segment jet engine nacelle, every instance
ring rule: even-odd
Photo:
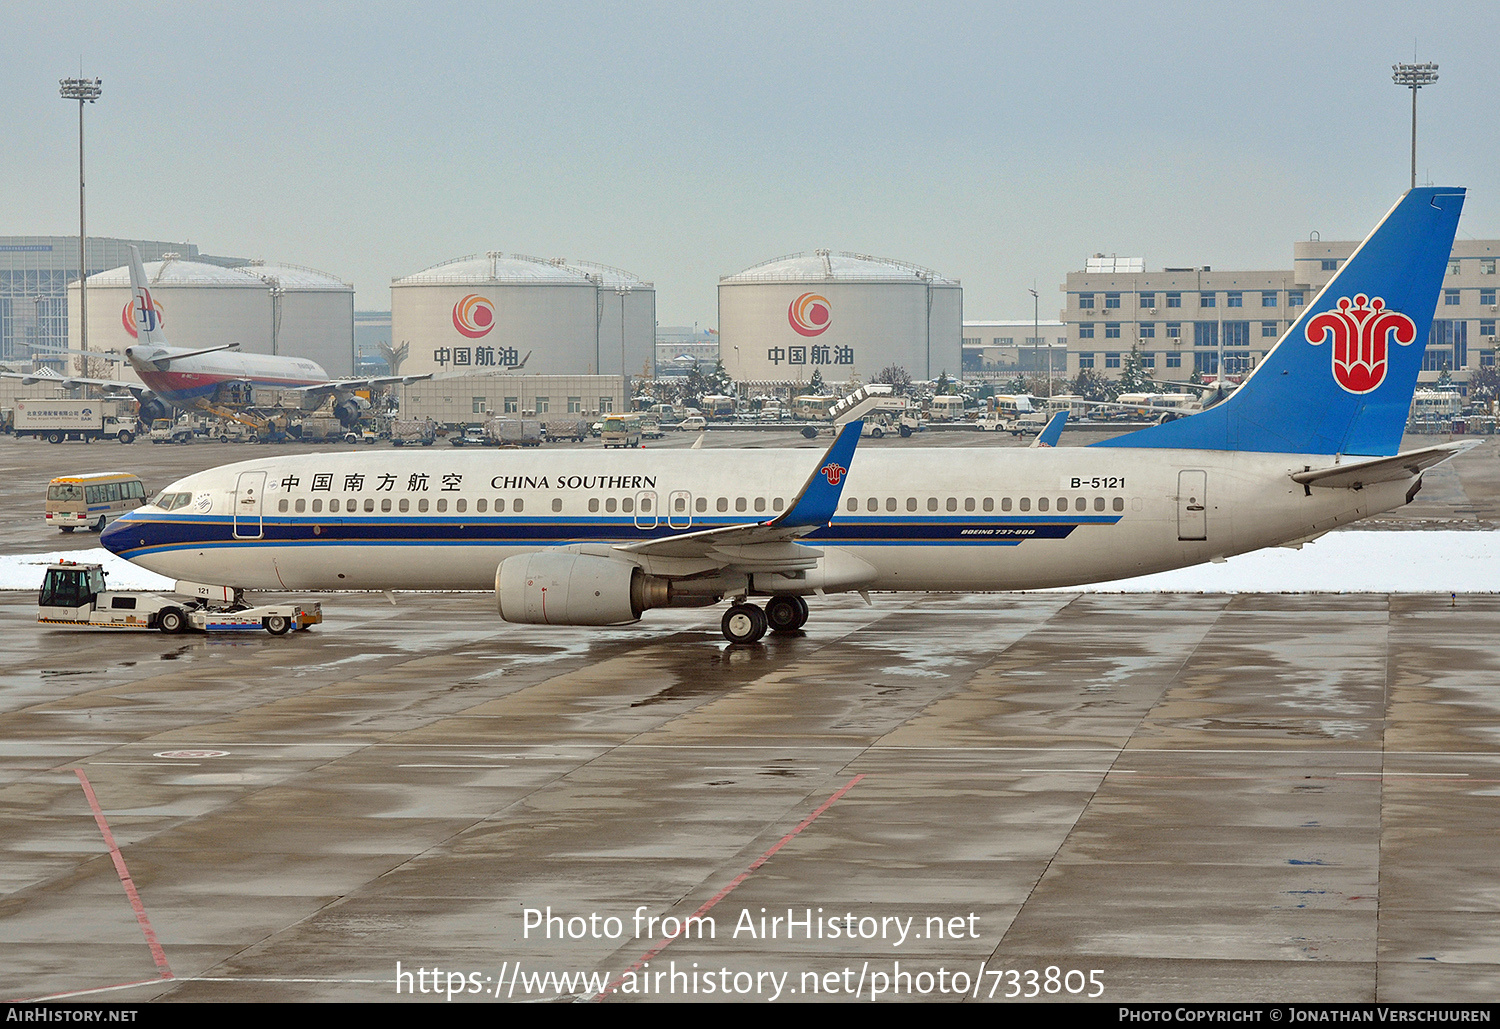
[[[631,598],[634,580],[645,577],[637,566],[622,561],[587,555],[544,551],[510,557],[499,564],[495,578],[499,613],[505,621],[534,624],[585,625],[612,625],[637,621],[643,607],[636,606]]]
[[[333,412],[343,426],[348,429],[353,426],[371,406],[369,401],[361,397],[355,396],[350,396],[338,402],[333,408]]]
[[[563,551],[541,551],[511,557],[500,563],[496,573],[496,594],[499,613],[505,621],[533,624],[576,625],[615,625],[637,621],[644,610],[662,607],[698,607],[714,604],[733,586],[744,588],[743,575],[730,584],[710,576],[688,581],[668,579],[647,573],[635,564],[607,557]]]
[[[171,407],[157,397],[153,396],[148,399],[143,399],[140,404],[138,416],[139,420],[149,426],[153,422],[158,419],[171,417],[172,413]]]

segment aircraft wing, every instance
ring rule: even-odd
[[[125,381],[60,374],[49,369],[40,369],[30,373],[14,372],[0,372],[0,377],[20,379],[25,386],[39,383],[54,384],[60,388],[73,388],[85,385],[94,385],[140,393],[145,388],[140,381]]]
[[[311,385],[292,388],[290,392],[301,392],[311,395],[322,393],[351,392],[358,390],[393,385],[405,384],[432,378],[432,372],[413,375],[401,375],[343,379]]]
[[[710,559],[724,566],[748,570],[788,572],[812,568],[823,554],[822,550],[796,543],[802,537],[829,524],[836,511],[854,451],[860,439],[863,421],[847,422],[786,511],[768,521],[725,526],[617,547],[616,551],[647,557]]]
[[[1367,460],[1292,473],[1292,479],[1306,486],[1333,488],[1361,489],[1368,485],[1411,478],[1425,470],[1481,444],[1482,439],[1448,443],[1403,453],[1390,457]]]

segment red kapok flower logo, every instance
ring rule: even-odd
[[[1359,294],[1351,301],[1347,296],[1340,299],[1335,310],[1325,311],[1310,320],[1305,330],[1306,340],[1315,346],[1331,340],[1332,373],[1337,383],[1348,392],[1362,394],[1371,392],[1381,385],[1387,373],[1390,340],[1404,346],[1415,342],[1416,330],[1413,320],[1405,314],[1384,309],[1384,300],[1378,297],[1369,302],[1364,294]]]

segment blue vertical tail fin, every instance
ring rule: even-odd
[[[1246,381],[1226,401],[1196,415],[1104,441],[1093,445],[1292,453],[1388,456],[1398,452],[1466,191],[1456,187],[1422,187],[1407,192],[1311,302]]]

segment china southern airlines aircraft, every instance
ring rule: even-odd
[[[1454,455],[1462,443],[1397,453],[1464,196],[1460,188],[1418,188],[1405,194],[1233,396],[1202,413],[1081,448],[922,450],[895,448],[856,453],[861,425],[852,421],[820,457],[805,450],[561,452],[346,453],[259,459],[187,476],[105,530],[102,541],[114,552],[168,577],[240,589],[496,589],[500,617],[519,623],[606,625],[634,622],[649,608],[732,603],[721,623],[729,641],[751,643],[767,631],[794,632],[808,618],[807,596],[842,590],[991,591],[1081,584],[1151,573],[1316,537],[1337,526],[1406,504],[1418,492],[1423,470]]]
[[[244,406],[229,399],[228,392],[244,387],[301,392],[312,399],[334,394],[346,395],[346,403],[351,403],[354,390],[431,378],[429,374],[332,380],[321,366],[306,358],[236,352],[239,343],[192,349],[169,346],[161,326],[159,306],[154,302],[138,249],[131,245],[130,276],[132,287],[131,309],[137,342],[122,353],[142,382],[57,375],[53,373],[10,374],[26,383],[55,380],[62,386],[97,385],[134,391],[142,402],[142,420],[149,422],[168,413],[164,404],[187,411],[202,410],[225,417],[234,417],[231,407]],[[70,350],[66,353],[120,360],[118,356],[103,352]],[[347,421],[359,414],[352,408],[340,414]],[[155,397],[144,395],[141,382]]]

